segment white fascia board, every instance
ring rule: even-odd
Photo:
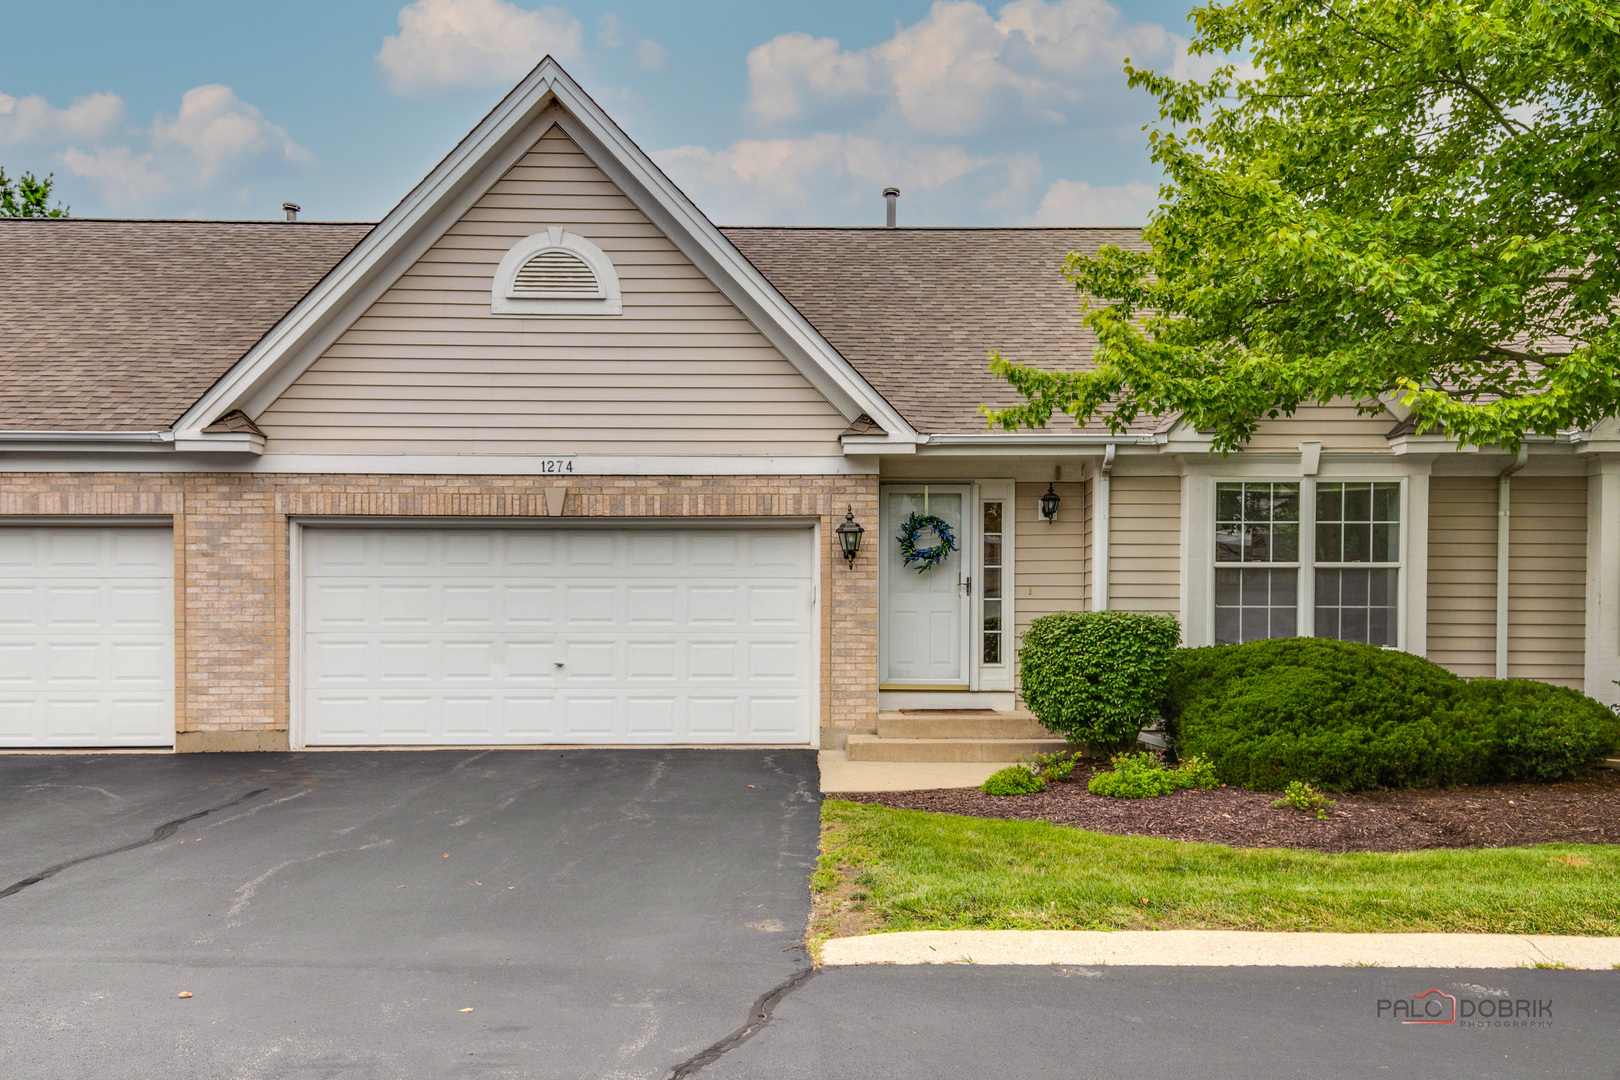
[[[919,448],[917,441],[887,436],[869,435],[850,435],[841,437],[841,443],[847,455],[876,455],[915,454]]]
[[[849,420],[864,412],[897,437],[915,436],[913,429],[796,311],[549,56],[501,101],[450,154],[303,299],[183,416],[175,427],[201,429],[234,408],[256,418],[523,155],[554,124],[559,124],[624,191]],[[546,112],[554,100],[564,111]]]
[[[174,449],[178,452],[223,453],[263,455],[266,443],[265,435],[248,432],[214,433],[210,434],[193,431],[176,431],[174,438]]]

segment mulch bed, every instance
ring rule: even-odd
[[[1069,782],[1052,785],[1042,794],[994,797],[972,788],[870,793],[842,793],[830,797],[891,807],[988,818],[1038,820],[1112,834],[1149,836],[1255,848],[1284,847],[1333,852],[1505,847],[1541,843],[1620,843],[1620,770],[1599,769],[1583,779],[1555,784],[1506,784],[1455,789],[1371,791],[1337,796],[1326,821],[1291,808],[1272,808],[1278,794],[1227,787],[1206,791],[1186,791],[1149,799],[1120,799],[1091,795],[1085,787],[1092,770],[1082,764]]]

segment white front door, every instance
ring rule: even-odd
[[[413,528],[310,527],[304,534],[303,731],[306,745],[625,743],[811,743],[815,710],[815,569],[811,531],[803,528]]]
[[[0,747],[168,747],[174,743],[174,669],[173,536],[167,527],[13,527],[0,527]]]
[[[973,542],[970,486],[930,485],[892,485],[883,487],[881,523],[883,555],[881,578],[880,641],[884,686],[950,689],[968,688],[970,675],[968,647]],[[911,514],[941,518],[950,529],[957,548],[937,564],[920,570],[918,563],[906,566],[898,537]],[[933,530],[924,528],[916,540],[917,548],[934,547],[939,541]]]

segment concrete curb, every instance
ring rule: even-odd
[[[822,965],[903,964],[1217,966],[1367,966],[1437,968],[1532,968],[1537,965],[1608,970],[1620,966],[1620,937],[1415,933],[1295,933],[1210,930],[1163,931],[925,931],[876,934],[827,940],[820,951]]]

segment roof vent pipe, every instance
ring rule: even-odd
[[[886,219],[886,228],[896,228],[897,200],[901,191],[895,187],[888,187],[883,190],[883,195],[887,202]]]
[[[282,207],[286,216],[285,220],[288,222],[296,222],[298,213],[301,209],[300,205],[292,202],[283,202]]]

